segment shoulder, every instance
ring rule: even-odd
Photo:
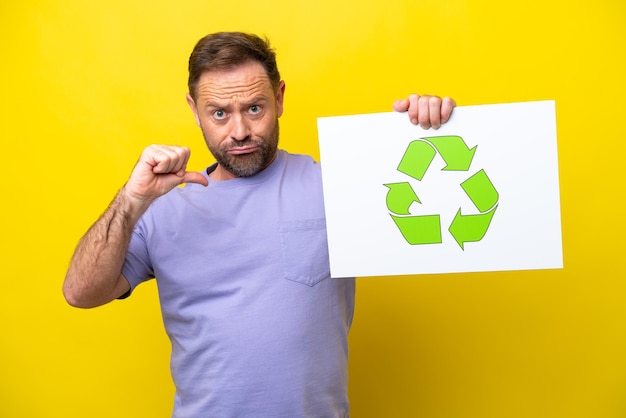
[[[309,170],[313,172],[315,171],[320,172],[320,165],[312,156],[303,154],[296,154],[281,150],[281,153],[283,153],[285,158],[285,163],[288,168],[304,170]]]
[[[282,187],[289,187],[292,193],[320,196],[322,189],[322,175],[320,165],[314,158],[308,155],[300,154],[295,154],[284,152],[284,167],[281,180]]]

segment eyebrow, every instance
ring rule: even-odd
[[[264,95],[258,95],[253,97],[249,100],[237,102],[243,107],[248,107],[255,104],[268,102],[270,100]],[[210,107],[215,108],[227,108],[231,106],[230,100],[227,104],[214,101],[210,100],[205,103],[203,107],[208,108]]]

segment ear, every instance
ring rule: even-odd
[[[284,94],[285,92],[285,83],[282,79],[279,84],[276,98],[277,108],[277,117],[280,117],[283,113]]]
[[[201,126],[197,107],[194,100],[189,93],[188,94],[187,92],[186,97],[187,102],[191,109],[194,114],[195,119],[198,126]]]

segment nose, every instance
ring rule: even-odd
[[[231,130],[231,135],[230,133],[231,138],[237,141],[243,141],[249,138],[250,134],[250,131],[247,120],[240,114],[235,114],[231,120],[232,125]]]

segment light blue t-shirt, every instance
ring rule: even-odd
[[[348,417],[347,380],[347,336],[354,310],[354,279],[330,279],[320,166],[309,157],[280,151],[270,166],[255,176],[219,182],[210,181],[208,187],[192,184],[173,190],[155,201],[136,226],[123,270],[133,289],[143,281],[156,277],[164,324],[172,345],[171,370],[176,389],[173,418],[227,418],[232,417],[291,418],[306,417]]]

